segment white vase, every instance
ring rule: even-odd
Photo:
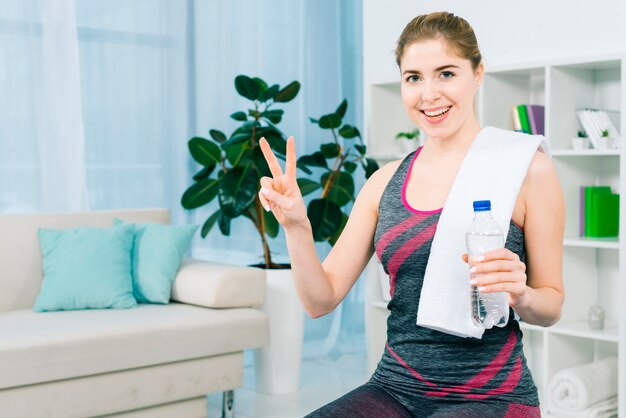
[[[254,353],[256,388],[259,392],[270,394],[283,394],[297,391],[299,387],[305,312],[297,295],[290,269],[286,270],[266,270],[267,281],[265,302],[261,308],[269,317],[270,337],[270,345],[264,348],[256,349]]]

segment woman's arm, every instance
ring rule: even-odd
[[[285,231],[291,266],[296,288],[304,308],[311,317],[320,317],[332,311],[343,299],[358,278],[373,254],[373,240],[377,219],[377,205],[389,175],[390,169],[385,166],[371,176],[359,193],[350,214],[347,224],[323,264],[319,261],[315,249],[311,226],[307,216],[306,208],[296,181],[296,158],[293,138],[289,138],[287,145],[286,167],[284,173],[266,141],[262,139],[260,143],[263,153],[272,173],[272,178],[266,177],[261,179],[261,188],[259,196],[264,206],[271,209]]]
[[[525,322],[536,325],[549,326],[557,322],[560,317],[564,296],[562,273],[563,239],[565,220],[565,208],[562,190],[555,170],[549,158],[542,153],[537,152],[531,163],[520,193],[524,208],[524,230],[526,257],[526,264],[522,263],[516,254],[507,249],[494,250],[486,254],[484,259],[478,262],[471,262],[476,274],[484,274],[474,282],[484,292],[498,292],[505,291],[510,294],[510,305]]]

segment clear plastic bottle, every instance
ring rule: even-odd
[[[491,211],[491,202],[487,200],[473,201],[474,218],[466,233],[466,243],[469,257],[477,257],[491,250],[504,247],[505,242],[502,230],[492,216]],[[503,327],[507,324],[509,315],[508,292],[483,293],[479,292],[477,286],[471,285],[472,318],[475,323],[489,329],[495,326]],[[473,273],[472,278],[481,276]]]

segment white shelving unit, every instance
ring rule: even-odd
[[[553,375],[564,368],[580,365],[612,355],[619,356],[619,409],[626,412],[626,221],[626,204],[621,203],[619,238],[592,239],[579,237],[579,187],[586,185],[609,185],[614,192],[626,197],[626,105],[626,52],[621,55],[590,57],[487,69],[483,86],[478,97],[478,114],[482,125],[512,129],[511,106],[519,104],[544,104],[546,112],[545,128],[552,159],[563,187],[567,210],[563,267],[566,296],[561,319],[555,326],[545,328],[522,323],[526,355],[541,397],[544,409],[548,408],[547,385]],[[396,132],[410,128],[402,105],[398,82],[370,86],[369,148],[376,158],[385,161],[385,156],[397,152],[388,150]],[[575,111],[582,108],[599,108],[609,110],[622,137],[620,149],[594,150],[572,150],[571,139],[580,130]],[[386,307],[377,294],[377,269],[371,268],[369,278],[366,326],[377,328],[368,330],[368,350],[384,346]],[[605,311],[605,330],[591,330],[587,323],[588,308],[593,305],[601,305]],[[372,371],[380,354],[376,351],[368,366]]]

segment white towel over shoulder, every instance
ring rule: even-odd
[[[417,317],[417,325],[463,337],[481,338],[485,329],[472,323],[468,265],[461,260],[461,255],[466,252],[465,233],[473,218],[473,200],[491,200],[493,216],[503,230],[506,238],[516,200],[530,163],[543,138],[485,126],[474,140],[463,161],[450,191],[439,219],[426,269]]]

